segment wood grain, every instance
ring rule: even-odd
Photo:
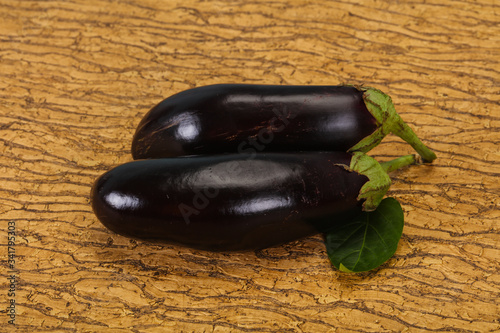
[[[2,333],[13,328],[7,324],[7,222],[16,221],[16,284],[16,327],[19,332],[494,332],[500,331],[500,187],[499,183],[500,101],[500,4],[494,0],[336,1],[295,1],[109,0],[36,1],[0,0],[0,208],[3,280],[1,286]],[[363,274],[341,274],[329,265],[321,235],[254,253],[211,253],[175,246],[163,246],[130,240],[107,231],[94,216],[89,205],[89,190],[96,177],[114,166],[131,160],[130,145],[134,129],[146,111],[165,97],[187,88],[214,83],[331,84],[350,83],[374,86],[391,95],[401,115],[439,156],[435,163],[394,172],[390,194],[402,203],[406,220],[403,238],[395,256],[379,269]],[[371,155],[384,160],[412,152],[410,147],[390,135]]]

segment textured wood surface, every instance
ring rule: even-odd
[[[17,331],[40,332],[500,332],[500,185],[500,107],[500,4],[495,0],[337,1],[297,1],[109,0],[38,1],[0,0],[0,215],[2,235],[1,332],[12,330],[5,310],[8,301],[7,222],[16,224],[16,322]],[[372,85],[391,95],[401,115],[439,156],[433,165],[412,167],[392,174],[394,182],[389,194],[402,202],[407,223],[396,255],[376,271],[355,275],[341,274],[330,266],[321,236],[253,253],[213,253],[130,240],[107,231],[94,216],[89,205],[89,190],[95,178],[115,165],[131,160],[130,145],[135,127],[148,109],[165,97],[187,88],[214,83],[332,84],[348,83]],[[371,153],[381,161],[412,152],[410,147],[391,135]]]

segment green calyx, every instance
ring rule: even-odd
[[[360,201],[364,200],[363,205],[363,211],[374,211],[380,203],[391,185],[391,180],[389,176],[382,166],[374,159],[367,155],[361,152],[353,152],[350,165],[350,169],[358,173],[366,176],[369,180],[365,183],[361,189],[357,199]]]
[[[367,152],[379,144],[387,134],[392,133],[400,137],[412,146],[423,159],[424,161],[429,162],[433,161],[436,157],[435,153],[423,144],[414,132],[402,119],[396,111],[391,97],[377,89],[368,87],[356,87],[363,92],[363,99],[368,110],[376,120],[378,127],[376,131],[363,139],[354,146],[349,149],[349,152]]]
[[[364,200],[363,205],[363,210],[368,212],[376,210],[376,209],[383,199],[391,184],[391,180],[388,173],[410,165],[418,164],[419,162],[415,155],[407,155],[385,162],[379,163],[371,157],[361,152],[353,152],[349,169],[365,176],[369,179],[362,187],[357,198],[360,201]]]

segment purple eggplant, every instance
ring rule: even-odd
[[[91,192],[92,206],[95,214],[106,227],[117,233],[131,237],[180,244],[196,248],[211,250],[245,250],[263,248],[302,238],[322,231],[342,222],[345,215],[358,210],[373,210],[382,199],[390,184],[390,178],[376,161],[362,153],[326,152],[293,153],[227,154],[205,156],[191,156],[133,161],[116,167],[97,179]]]
[[[132,154],[135,159],[144,159],[196,155],[209,155],[227,153],[238,153],[316,151],[366,152],[376,146],[389,133],[394,133],[410,143],[426,161],[432,161],[437,157],[418,138],[408,125],[399,117],[389,96],[374,88],[347,86],[298,86],[231,84],[217,84],[190,89],[176,94],[164,100],[149,111],[139,124],[132,142]]]

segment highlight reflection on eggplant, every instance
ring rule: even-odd
[[[209,156],[193,156],[135,161],[121,165],[104,174],[96,181],[92,190],[92,206],[96,215],[105,226],[119,234],[145,239],[153,239],[211,250],[239,250],[263,248],[309,236],[342,221],[338,219],[341,215],[363,208],[367,210],[374,209],[382,199],[390,184],[390,180],[386,173],[376,161],[361,153],[324,152],[320,153],[261,153],[251,158],[245,154],[233,154]]]
[[[202,154],[274,152],[299,151],[321,151],[366,152],[376,146],[388,133],[394,133],[412,145],[425,161],[433,161],[437,156],[422,143],[411,129],[398,115],[389,96],[374,88],[347,86],[293,86],[273,85],[219,84],[200,87],[184,91],[167,98],[150,110],[141,121],[134,136],[132,144],[132,154],[135,159],[158,158]]]

